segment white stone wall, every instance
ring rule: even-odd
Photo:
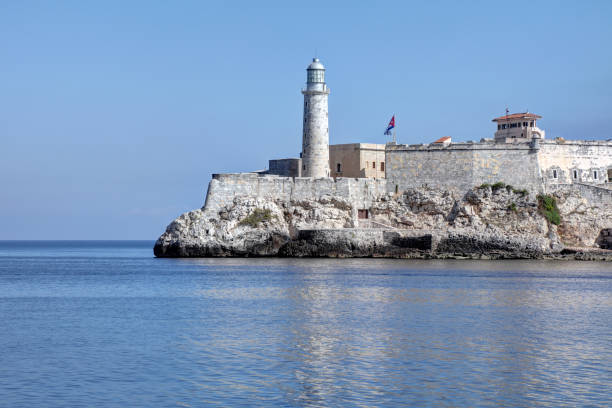
[[[260,176],[255,173],[233,173],[231,174],[215,174],[209,184],[204,210],[213,212],[217,212],[223,207],[233,203],[235,197],[240,196],[270,200],[293,201],[303,201],[318,200],[325,196],[330,196],[344,199],[350,202],[353,212],[353,219],[357,222],[357,209],[370,209],[373,201],[387,194],[385,179],[324,178],[298,177]]]
[[[608,180],[610,173],[612,176],[612,141],[568,141],[559,139],[540,142],[540,148],[538,155],[543,181],[546,186],[561,184],[581,183],[601,185],[612,185]]]
[[[386,151],[386,170],[387,186],[390,192],[401,191],[410,188],[426,186],[464,192],[480,184],[501,182],[533,191],[540,191],[542,186],[537,159],[537,152],[529,143],[523,143],[503,145],[494,143],[453,143],[449,145],[436,144],[428,145],[388,145]]]
[[[315,91],[307,90],[303,91],[304,97],[304,113],[302,159],[302,176],[319,178],[322,177],[329,177],[330,173],[329,168],[329,136],[328,113],[328,97],[329,91],[326,87],[323,91]]]
[[[532,143],[454,143],[447,146],[437,145],[387,145],[386,154],[388,187],[390,191],[398,190],[425,185],[461,191],[486,183],[492,184],[499,181],[532,191],[540,192],[548,190],[551,185],[581,183],[612,186],[609,180],[612,175],[612,141],[580,141],[547,140],[538,142],[537,146]]]

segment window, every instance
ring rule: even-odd
[[[501,125],[498,124],[498,130],[501,130]]]
[[[358,209],[358,219],[368,219],[369,217],[369,211],[366,209]]]
[[[593,177],[596,181],[598,178],[598,173],[599,172],[595,171],[593,173]]]
[[[341,173],[342,171],[342,167],[341,163],[337,163],[337,173]]]
[[[534,127],[534,121],[531,121],[530,123],[530,127]]]
[[[523,127],[527,127],[528,123],[527,122],[523,122]]]
[[[311,70],[307,70],[307,82],[323,83],[324,81],[324,72],[323,70],[313,69],[309,69]]]
[[[558,178],[557,170],[553,170],[553,178],[556,179]]]
[[[385,170],[385,164],[386,163],[382,162],[380,164],[380,170],[384,172]]]
[[[578,175],[577,170],[573,170],[573,178],[576,179],[578,178]]]
[[[372,168],[375,169],[376,169],[376,162],[372,162]]]

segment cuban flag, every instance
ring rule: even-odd
[[[391,130],[395,127],[395,116],[393,115],[384,134],[386,135],[390,135],[391,134]]]

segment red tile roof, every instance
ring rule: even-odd
[[[517,119],[524,119],[522,118],[531,119],[539,119],[542,117],[540,116],[532,113],[526,112],[524,113],[516,113],[502,116],[492,119],[492,121],[496,122]]]
[[[443,137],[439,139],[432,143],[443,143],[447,141],[450,141],[451,139],[451,137],[450,136],[447,136]]]

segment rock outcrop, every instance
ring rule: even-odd
[[[347,199],[331,195],[324,195],[312,200],[268,197],[235,196],[230,204],[196,210],[182,215],[172,222],[155,244],[154,253],[159,257],[268,256],[330,257],[476,258],[481,259],[563,257],[595,259],[612,259],[612,254],[596,248],[596,242],[602,231],[612,227],[612,203],[593,203],[570,188],[557,190],[554,195],[561,218],[560,226],[553,224],[543,215],[537,197],[511,187],[486,187],[473,189],[462,195],[448,191],[425,188],[411,189],[398,194],[382,194],[372,201],[368,209],[368,219],[357,219],[355,206]],[[589,255],[584,255],[584,250],[569,249],[565,247],[590,247]]]

